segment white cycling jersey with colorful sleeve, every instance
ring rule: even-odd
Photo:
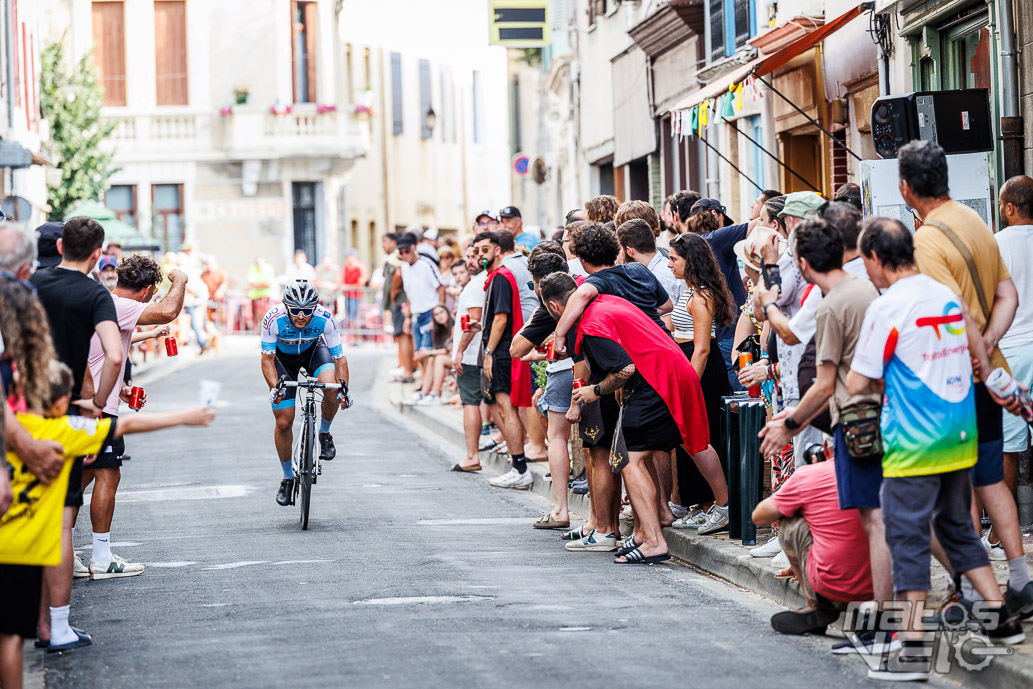
[[[286,307],[281,303],[271,308],[266,314],[262,322],[261,345],[262,353],[281,353],[292,356],[303,354],[322,338],[332,358],[337,359],[344,356],[340,335],[331,312],[320,305],[316,306],[311,320],[307,326],[301,329],[296,328],[291,322]]]

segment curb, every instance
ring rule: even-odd
[[[729,541],[726,536],[699,536],[689,531],[665,528],[664,535],[672,556],[697,569],[724,580],[733,586],[759,594],[789,608],[803,607],[805,601],[798,585],[790,579],[776,579],[768,558],[752,558],[744,548]],[[1033,687],[1033,658],[1013,653],[1006,656],[999,656],[983,671],[968,671],[954,663],[948,678],[965,686],[999,689],[1003,687]],[[466,447],[461,425],[439,417],[426,408],[390,401],[390,407],[459,448]],[[534,476],[531,491],[547,499],[552,500],[552,487],[547,464],[529,463],[528,467]],[[485,469],[503,473],[509,469],[508,457],[492,452],[480,452],[480,462]],[[584,515],[589,511],[589,497],[568,492],[570,511]],[[1025,628],[1033,644],[1033,635],[1027,622]]]

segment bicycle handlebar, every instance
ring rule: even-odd
[[[317,381],[282,381],[278,383],[278,387],[287,388],[291,387],[313,389],[332,389],[339,390],[343,388],[340,383],[325,383]]]

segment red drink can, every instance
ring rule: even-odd
[[[587,383],[582,379],[575,379],[573,382],[573,388],[576,389],[584,387]]]
[[[138,411],[142,406],[142,398],[144,393],[144,389],[140,387],[132,387],[129,403],[129,407]]]
[[[178,356],[178,344],[176,339],[171,337],[165,337],[165,344],[166,352],[168,356]]]
[[[470,316],[467,314],[462,315],[460,320],[461,326],[461,330],[465,332],[470,330]]]
[[[760,397],[762,394],[761,387],[758,383],[757,385],[753,385],[748,388],[748,395],[753,398]]]
[[[547,349],[545,353],[548,360],[556,360],[555,349],[555,340],[553,340],[548,343]]]
[[[741,352],[739,355],[739,366],[741,370],[753,364],[752,357],[752,353],[748,352]]]

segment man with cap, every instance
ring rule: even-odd
[[[777,265],[781,280],[780,284],[766,285],[764,279],[756,286],[754,296],[754,315],[759,320],[767,320],[767,310],[774,308],[791,321],[801,309],[806,295],[807,283],[797,268],[792,253],[793,233],[797,225],[808,219],[817,219],[827,201],[811,190],[786,194],[784,207],[777,217],[784,219],[788,243],[784,245],[778,237],[770,237],[759,249],[762,266]],[[802,388],[809,388],[814,380],[800,381],[801,362],[812,339],[813,330],[808,329],[807,341],[800,341],[792,330],[777,334],[776,343],[781,373],[780,380],[785,406],[797,407],[802,396]],[[817,427],[807,427],[794,438],[794,464],[798,467],[808,464],[803,455],[807,445],[822,442],[822,432]]]
[[[438,249],[440,245],[440,236],[437,228],[425,228],[416,235],[422,237],[416,246],[417,251],[420,255],[425,256],[440,267],[440,260],[438,254]]]
[[[475,234],[481,232],[492,231],[498,228],[499,224],[499,217],[493,212],[487,209],[482,211],[474,218],[473,230]]]
[[[400,273],[403,286],[408,300],[412,326],[413,347],[416,361],[423,371],[423,375],[430,375],[426,367],[427,357],[432,348],[432,310],[437,305],[445,302],[445,288],[436,262],[417,250],[416,236],[410,232],[399,237],[397,243],[398,254],[401,261]],[[414,404],[423,398],[418,390],[409,401]]]
[[[118,279],[117,272],[117,261],[115,257],[110,255],[103,255],[98,263],[99,282],[110,292],[114,291]]]

